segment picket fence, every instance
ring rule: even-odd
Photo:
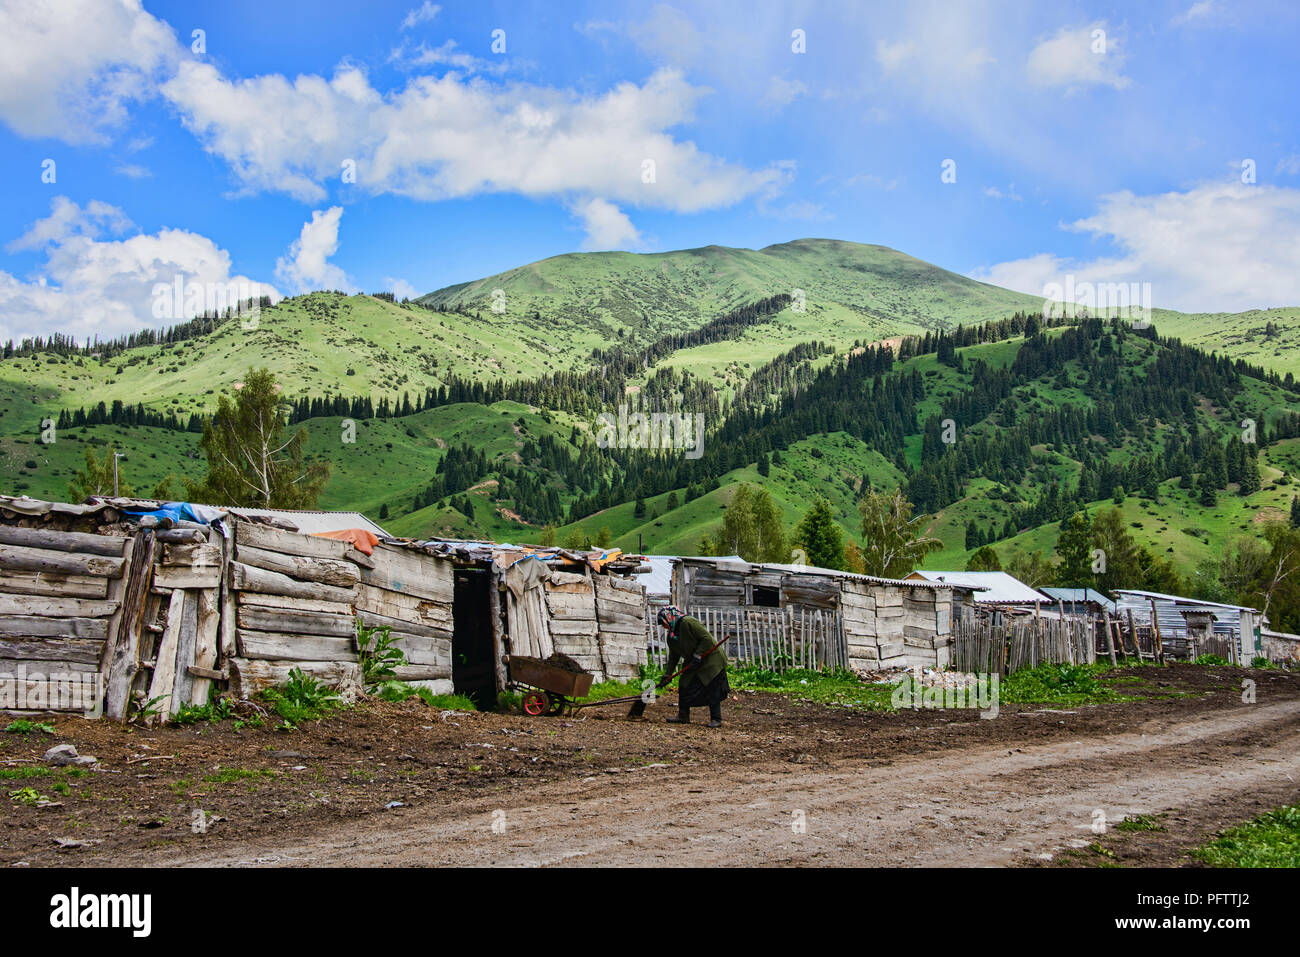
[[[778,671],[796,668],[819,670],[847,667],[847,650],[839,615],[836,611],[788,607],[784,609],[771,609],[731,607],[696,607],[687,609],[687,613],[701,621],[716,641],[727,639],[721,648],[732,663],[756,666]],[[649,658],[655,664],[663,668],[668,656],[666,631],[656,624],[652,626],[649,644]]]
[[[1007,619],[983,616],[962,618],[954,622],[950,667],[954,670],[984,674],[995,673],[1006,674],[1047,663],[1088,664],[1096,661],[1094,623],[1084,618],[1049,619],[1026,616]]]

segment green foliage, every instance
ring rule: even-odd
[[[794,539],[807,555],[807,564],[817,567],[843,570],[845,563],[844,538],[842,529],[836,522],[829,502],[824,498],[819,498],[804,515],[794,532]]]
[[[943,546],[938,539],[922,536],[923,518],[912,518],[912,505],[899,489],[890,494],[868,489],[860,501],[858,508],[864,542],[863,555],[865,574],[899,579],[922,565],[927,554]]]
[[[26,734],[37,732],[51,735],[55,734],[55,727],[47,722],[37,722],[26,719],[16,719],[6,726],[4,730],[11,733]]]
[[[267,369],[249,369],[233,401],[225,394],[219,396],[217,413],[205,424],[200,447],[207,459],[208,473],[203,482],[186,481],[187,494],[192,500],[223,505],[294,509],[315,508],[331,470],[327,460],[304,464],[305,429],[299,429],[286,438],[288,403],[282,398],[273,374]]]
[[[1058,572],[1060,584],[1065,587],[1088,587],[1093,585],[1092,557],[1093,539],[1091,518],[1085,510],[1073,514],[1062,525],[1056,547],[1060,560]]]
[[[1092,665],[1044,664],[1032,669],[1024,669],[1005,676],[1001,681],[999,692],[1003,702],[1033,702],[1078,704],[1118,700],[1118,695],[1099,680],[1099,676],[1110,668],[1109,663]]]
[[[118,454],[117,447],[110,445],[105,448],[102,458],[96,455],[93,447],[87,446],[84,450],[84,467],[78,471],[68,486],[69,501],[78,503],[91,496],[110,496],[115,494],[114,478],[115,472],[115,458]],[[121,472],[122,466],[118,461],[116,474],[118,478],[116,493],[127,498],[135,494],[131,486],[124,482]]]
[[[710,536],[706,536],[700,547],[701,553],[707,555],[739,555],[747,561],[762,563],[781,563],[790,561],[789,543],[785,532],[781,514],[769,492],[765,489],[745,483],[737,486],[721,526]]]
[[[373,693],[374,688],[384,682],[390,681],[395,678],[395,668],[406,664],[405,656],[401,649],[394,647],[390,628],[366,628],[358,618],[357,625],[357,634],[358,658],[362,673],[362,683],[367,693]]]
[[[1300,805],[1289,805],[1269,812],[1251,822],[1227,830],[1213,841],[1193,852],[1193,856],[1213,867],[1272,867],[1293,868],[1300,867]]]
[[[392,702],[401,702],[414,698],[418,698],[431,708],[439,710],[473,711],[477,710],[472,700],[465,695],[455,694],[436,694],[427,688],[413,686],[404,682],[391,680],[378,685],[373,693],[384,700]]]
[[[1269,669],[1274,667],[1273,663],[1265,656],[1255,656],[1251,662],[1251,667],[1257,669]]]
[[[1114,826],[1117,830],[1130,832],[1165,831],[1165,827],[1158,817],[1151,815],[1135,815],[1126,817]]]
[[[306,675],[300,668],[293,668],[289,674],[289,678],[284,684],[264,690],[261,695],[288,725],[286,731],[305,721],[321,719],[343,706],[338,694],[313,677]]]
[[[1194,663],[1198,665],[1209,666],[1226,666],[1230,664],[1228,660],[1218,655],[1212,654],[1202,654],[1197,656]]]
[[[214,686],[209,692],[208,701],[202,705],[184,705],[173,717],[173,722],[179,725],[188,725],[203,722],[214,723],[233,718],[237,715],[237,705],[233,698],[221,695]]]
[[[985,545],[976,550],[967,563],[966,570],[978,572],[989,571],[1002,571],[1002,564],[996,552],[991,546]]]

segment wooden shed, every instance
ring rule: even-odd
[[[803,565],[757,564],[731,559],[678,559],[673,574],[673,603],[697,617],[708,616],[724,629],[734,620],[739,640],[731,653],[742,660],[752,657],[762,659],[773,644],[794,649],[793,657],[816,666],[843,666],[866,672],[902,667],[945,667],[949,662],[953,617],[970,613],[972,589],[961,585],[881,578]],[[755,635],[752,643],[746,640],[746,631]]]
[[[144,701],[162,718],[206,701],[213,687],[246,697],[286,680],[295,667],[353,697],[364,684],[357,641],[358,626],[388,629],[406,660],[395,677],[440,693],[466,693],[482,707],[491,706],[507,679],[502,657],[508,654],[570,654],[601,676],[630,677],[645,658],[644,590],[628,577],[640,564],[615,552],[584,553],[513,548],[490,544],[382,540],[369,529],[330,529],[329,513],[310,513],[314,535],[291,528],[293,513],[255,514],[197,506],[140,514],[165,503],[104,499],[77,505],[0,497],[0,709],[80,711],[122,720]]]

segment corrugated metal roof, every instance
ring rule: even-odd
[[[364,529],[382,538],[391,538],[388,532],[359,512],[352,511],[296,510],[268,509],[237,507],[225,509],[235,515],[275,518],[286,520],[296,525],[299,531],[305,534],[340,531],[353,528]]]
[[[649,555],[644,557],[651,568],[651,572],[639,574],[638,579],[645,587],[648,596],[671,596],[672,569],[674,562],[684,558],[689,559],[706,558],[702,556],[681,556]],[[744,562],[742,558],[733,555],[717,557],[719,561]]]
[[[1005,572],[997,571],[976,572],[960,571],[939,571],[917,570],[911,575],[921,577],[928,581],[953,586],[980,589],[973,598],[977,604],[1040,604],[1049,601],[1046,596]]]
[[[806,565],[772,563],[768,564],[746,562],[737,556],[722,558],[680,558],[674,560],[718,564],[738,564],[747,568],[788,573],[845,578],[890,586],[933,588],[952,588],[979,591],[982,586],[972,586],[960,583],[948,582],[939,583],[922,580],[886,578]]]
[[[1092,602],[1100,605],[1113,613],[1117,607],[1115,602],[1100,592],[1090,588],[1044,587],[1037,590],[1053,599],[1068,603],[1083,603]]]
[[[1117,596],[1127,595],[1138,596],[1145,599],[1153,598],[1176,603],[1180,605],[1191,605],[1200,607],[1230,609],[1256,611],[1250,606],[1220,603],[1199,599],[1141,590],[1131,589],[1117,589],[1115,592]]]

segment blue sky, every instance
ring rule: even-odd
[[[1293,2],[1198,0],[1140,3],[668,3],[168,2],[0,0],[0,172],[10,186],[0,199],[0,338],[37,334],[113,335],[156,322],[150,290],[178,274],[212,284],[245,277],[287,295],[315,287],[417,294],[556,254],[591,249],[668,250],[714,244],[757,247],[811,235],[882,244],[959,272],[1036,294],[1069,274],[1078,281],[1151,282],[1155,305],[1203,312],[1300,304],[1300,136],[1296,98],[1300,10]]]

